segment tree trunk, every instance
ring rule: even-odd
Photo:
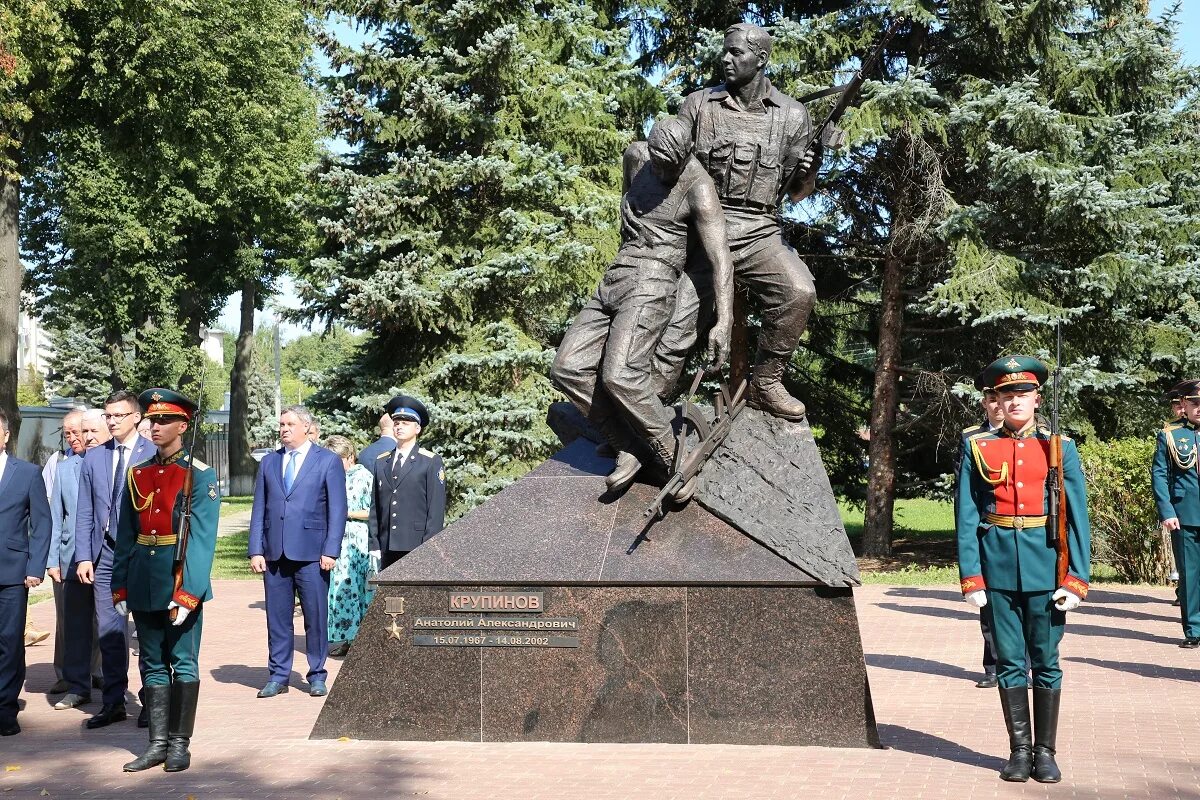
[[[884,260],[881,293],[881,307],[874,387],[870,426],[868,485],[862,546],[862,554],[869,556],[890,556],[896,486],[896,447],[894,426],[898,407],[901,345],[903,329],[903,260],[893,253]]]
[[[17,401],[18,381],[17,349],[21,291],[24,272],[19,257],[18,233],[19,229],[19,181],[4,176],[0,171],[0,405],[10,422],[10,441],[12,449],[16,449],[20,424],[20,414]]]
[[[250,454],[251,448],[249,425],[249,384],[254,348],[254,320],[256,304],[256,284],[254,280],[246,280],[242,287],[240,324],[231,376],[231,394],[228,439],[229,473],[229,494],[235,496],[252,494],[256,470],[256,465]]]

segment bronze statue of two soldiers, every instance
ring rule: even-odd
[[[677,116],[656,123],[646,143],[636,142],[625,152],[621,247],[591,301],[578,315],[561,344],[551,372],[552,380],[606,437],[618,458],[607,485],[615,492],[627,487],[644,466],[663,475],[675,449],[670,413],[665,404],[701,331],[710,329],[707,354],[710,368],[719,368],[729,355],[734,283],[745,287],[760,304],[761,326],[747,404],[790,421],[804,419],[806,407],[783,387],[782,376],[803,333],[816,296],[810,270],[783,238],[777,214],[782,198],[802,199],[814,189],[819,150],[806,107],[774,88],[765,73],[771,50],[770,33],[758,26],[740,23],[726,30],[722,60],[725,83],[689,94]],[[674,495],[677,502],[689,499],[696,483],[690,480]]]

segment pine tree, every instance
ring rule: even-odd
[[[552,394],[546,375],[554,344],[615,251],[621,153],[633,134],[618,128],[624,98],[641,98],[635,73],[624,63],[627,36],[587,4],[560,0],[538,3],[423,0],[403,5],[330,4],[331,10],[353,14],[369,40],[357,50],[328,39],[330,57],[340,76],[330,81],[327,121],[354,149],[319,174],[322,203],[314,210],[327,240],[326,252],[307,271],[301,290],[308,311],[373,334],[315,400],[333,412],[357,414],[361,427],[372,425],[389,393],[401,387],[428,402],[434,419],[423,440],[443,455],[456,511],[469,507],[550,453],[555,443],[543,419]]]

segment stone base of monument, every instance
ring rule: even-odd
[[[657,521],[633,553],[625,553],[642,529],[642,512],[657,490],[638,483],[618,499],[605,496],[603,479],[613,462],[595,457],[593,443],[582,437],[380,575],[374,600],[312,732],[312,737],[397,740],[716,743],[866,747],[879,746],[852,592],[858,574],[809,429],[746,410],[730,436],[757,438],[762,453],[734,455],[729,439],[706,471],[695,501]],[[782,486],[790,498],[772,513],[762,503],[778,503]],[[740,472],[740,491],[732,492],[727,481]]]

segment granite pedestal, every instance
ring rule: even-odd
[[[605,496],[603,480],[613,463],[594,454],[594,444],[582,438],[386,570],[379,578],[374,600],[311,736],[395,740],[723,743],[865,747],[878,744],[852,590],[858,575],[819,458],[815,462],[827,499],[789,503],[782,524],[771,526],[757,504],[769,501],[773,480],[814,466],[793,454],[771,468],[727,458],[723,468],[755,472],[736,496],[716,487],[717,468],[697,500],[657,521],[631,555],[625,552],[642,528],[642,511],[657,489],[637,483],[617,500]],[[538,596],[541,608],[475,613],[450,608],[450,596],[464,594],[509,598]],[[736,422],[739,435],[774,436],[774,421],[747,411]],[[798,449],[815,452],[807,426],[783,422]],[[726,520],[747,517],[746,532]],[[505,628],[475,628],[483,619]]]

